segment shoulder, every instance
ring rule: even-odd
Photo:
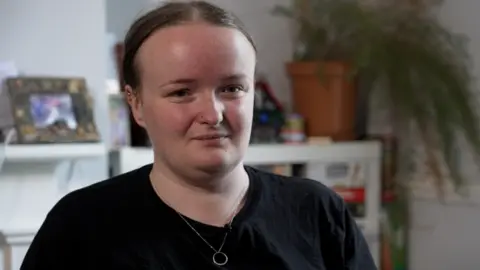
[[[69,193],[60,199],[51,210],[48,215],[49,217],[61,215],[63,216],[67,215],[73,218],[82,218],[86,215],[91,216],[97,214],[101,215],[103,211],[111,211],[115,209],[127,206],[127,202],[132,202],[132,197],[140,197],[144,191],[143,187],[148,178],[148,174],[152,166],[148,165],[138,169],[119,175],[73,191]]]
[[[299,207],[306,207],[316,212],[320,215],[324,215],[331,219],[335,216],[341,215],[345,210],[345,204],[343,199],[334,191],[321,182],[321,180],[316,180],[300,177],[285,176],[263,171],[248,166],[249,173],[257,178],[264,188],[271,196],[281,196],[283,201],[291,205]],[[329,220],[333,222],[338,222],[341,220]]]
[[[278,175],[251,168],[249,168],[249,173],[257,178],[262,187],[262,216],[269,216],[282,222],[276,222],[275,226],[279,224],[295,224],[290,229],[302,235],[303,239],[311,239],[318,244],[328,269],[335,269],[346,267],[350,269],[376,269],[363,234],[348,210],[344,201],[337,193],[323,184],[319,181],[298,177],[291,177]]]
[[[147,182],[145,175],[148,175],[149,168],[146,166],[137,170],[111,178],[78,190],[71,192],[60,199],[47,215],[43,223],[36,234],[24,258],[21,269],[90,269],[85,265],[92,261],[91,254],[103,254],[102,244],[111,243],[118,238],[117,227],[124,224],[130,220],[135,220],[135,216],[130,215],[131,219],[124,216],[128,214],[129,205],[135,205],[133,197],[139,197],[142,187],[142,182]],[[78,253],[77,250],[86,249],[90,252]],[[73,261],[77,262],[74,266],[70,265]],[[133,215],[138,211],[132,211]]]
[[[320,199],[326,201],[330,201],[339,202],[343,201],[339,195],[334,191],[321,182],[321,180],[315,180],[307,178],[281,175],[276,174],[251,167],[247,166],[246,169],[249,174],[255,177],[264,185],[269,188],[275,189],[278,191],[284,191],[298,198],[303,198],[308,197]]]

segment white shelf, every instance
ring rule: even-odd
[[[105,145],[101,143],[87,143],[83,144],[77,143],[79,144],[52,144],[30,145],[4,145],[0,144],[0,157],[5,158],[5,162],[14,162],[18,163],[27,162],[47,162],[96,157],[107,155],[107,149]]]
[[[244,161],[246,165],[288,164],[299,164],[317,162],[326,162],[365,159],[380,159],[381,148],[380,144],[376,142],[350,142],[348,143],[337,143],[321,145],[311,144],[290,145],[276,144],[254,144],[250,145],[246,153]],[[121,166],[115,170],[119,173],[124,173],[153,162],[153,151],[149,148],[138,148],[127,147],[110,151],[111,158]]]
[[[62,196],[66,194],[70,189],[71,174],[77,161],[103,157],[107,157],[108,149],[104,143],[80,143],[68,144],[40,144],[36,145],[16,144],[0,144],[0,256],[4,250],[21,250],[29,245],[48,212]],[[0,257],[0,265],[2,265],[2,261]]]
[[[350,142],[348,143],[336,143],[321,145],[312,144],[290,145],[274,144],[256,145],[252,145],[249,147],[245,157],[245,163],[258,165],[265,164],[293,164],[297,163],[299,164],[311,162],[322,162],[326,161],[331,162],[337,160],[345,161],[347,159],[353,160],[364,159],[378,158],[380,151],[380,144],[373,142]]]
[[[32,242],[35,235],[41,225],[41,223],[37,225],[39,226],[32,226],[31,228],[13,229],[6,228],[1,230],[3,231],[1,233],[5,239],[3,240],[10,245],[17,245],[28,244]]]

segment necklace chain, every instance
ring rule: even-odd
[[[226,241],[227,235],[228,237],[228,232],[226,232],[224,236],[221,244],[219,248],[217,249],[214,248],[190,223],[186,219],[183,215],[177,212],[177,213],[182,219],[200,239],[204,242],[216,253],[221,252]],[[232,226],[230,222],[228,226]]]
[[[197,236],[214,251],[212,258],[213,261],[216,265],[221,266],[225,265],[228,261],[228,257],[222,250],[226,242],[227,236],[231,229],[233,221],[235,217],[238,212],[240,205],[248,187],[248,184],[240,193],[233,206],[230,215],[230,219],[228,223],[228,227],[225,233],[221,244],[219,248],[215,249],[194,227],[184,216],[172,207],[172,208]],[[156,193],[159,194],[155,186],[152,182],[152,186]],[[219,255],[220,259],[217,257]]]
[[[194,227],[182,214],[175,210],[176,212],[181,218],[192,230],[193,231],[216,253],[220,253],[225,243],[230,229],[232,225],[232,224],[242,200],[244,194],[247,188],[244,188],[236,200],[232,210],[230,214],[230,219],[228,225],[228,229],[225,234],[223,238],[223,240],[219,248],[217,249],[216,249],[200,234]]]

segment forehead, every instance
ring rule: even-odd
[[[245,36],[238,30],[231,28],[214,26],[203,23],[196,23],[170,27],[157,31],[145,41],[139,49],[137,56],[138,63],[143,76],[148,77],[154,76],[158,79],[165,77],[177,76],[180,72],[183,76],[205,76],[205,73],[211,74],[228,73],[253,73],[255,65],[255,52],[253,47]]]

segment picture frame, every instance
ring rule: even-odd
[[[20,144],[70,143],[98,142],[100,138],[98,130],[94,119],[93,108],[93,102],[88,93],[85,79],[81,78],[30,77],[14,77],[6,79],[6,85],[12,110],[12,116],[16,133],[16,139],[15,143]]]

